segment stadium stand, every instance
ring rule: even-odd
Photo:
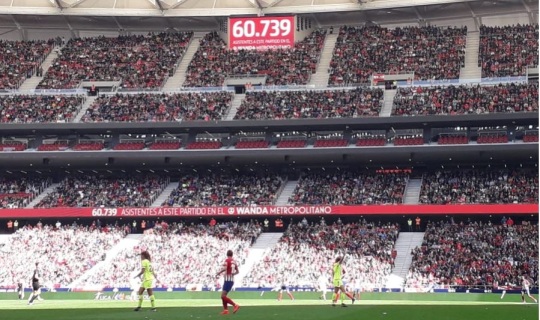
[[[168,180],[167,178],[155,176],[134,176],[127,178],[110,177],[95,175],[68,176],[64,179],[55,190],[50,193],[37,204],[35,208],[70,207],[139,207],[150,206],[153,200],[160,194]]]
[[[510,83],[494,85],[471,85],[423,87],[407,87],[399,88],[394,98],[392,115],[412,116],[417,115],[443,115],[474,114],[526,112],[538,112],[538,83],[531,82],[529,83]]]
[[[151,93],[129,94],[102,95],[87,109],[85,114],[81,120],[84,122],[150,122],[173,121],[204,120],[221,120],[230,107],[232,102],[233,96],[230,92],[222,91],[217,92],[195,92],[185,93],[161,94]]]
[[[206,224],[193,224],[175,223],[170,225],[165,222],[158,221],[152,229],[146,231],[138,246],[120,252],[112,262],[112,267],[106,265],[82,284],[99,285],[111,288],[120,287],[127,287],[138,288],[137,284],[133,284],[133,275],[125,270],[138,271],[140,263],[140,252],[145,249],[152,253],[152,261],[160,280],[159,286],[174,288],[190,288],[199,286],[209,289],[215,289],[221,285],[214,277],[221,267],[220,261],[225,259],[225,254],[228,249],[234,250],[235,260],[241,265],[246,258],[248,250],[253,241],[261,232],[261,227],[254,223],[222,222],[212,227]]]
[[[518,24],[510,26],[489,26],[481,25],[480,30],[479,65],[482,70],[482,78],[511,77],[523,76],[526,75],[528,67],[538,67],[538,57],[539,53],[538,49],[539,29],[538,24]]]
[[[276,200],[277,192],[284,181],[275,174],[217,174],[197,174],[185,175],[181,177],[178,187],[173,191],[163,205],[170,206],[186,206],[190,207],[203,206],[239,206],[262,205],[272,204]]]
[[[330,67],[329,85],[353,85],[370,83],[372,73],[392,74],[401,73],[414,73],[415,80],[431,80],[454,79],[459,78],[460,69],[464,64],[464,57],[466,41],[467,27],[446,28],[433,26],[425,27],[407,27],[391,29],[379,26],[359,27],[345,26],[340,28],[339,34]]]
[[[54,40],[44,41],[37,40],[27,41],[9,41],[0,39],[0,90],[11,89],[18,89],[25,79],[34,75],[40,64],[55,46]]]
[[[383,103],[383,89],[362,88],[360,87],[353,90],[296,91],[255,91],[247,93],[234,118],[238,120],[251,119],[286,119],[309,118],[340,118],[378,116],[381,110]]]
[[[41,283],[51,289],[62,287],[66,287],[73,281],[82,275],[87,270],[91,268],[101,260],[103,255],[124,237],[126,233],[124,228],[120,227],[107,226],[99,230],[77,225],[69,225],[58,228],[38,223],[38,226],[24,226],[13,235],[0,251],[0,259],[11,268],[0,269],[0,286],[7,287],[20,282],[27,283],[35,263],[39,263],[40,277]]]
[[[289,200],[289,204],[299,205],[304,204],[352,205],[353,204],[397,204],[402,203],[403,193],[409,177],[405,174],[370,174],[352,170],[309,170],[304,172]]]
[[[121,81],[120,87],[126,89],[138,89],[142,88],[155,89],[160,89],[169,75],[176,67],[190,41],[193,34],[191,31],[184,33],[164,33],[150,34],[146,36],[138,35],[129,35],[110,38],[106,37],[78,38],[71,39],[61,50],[59,57],[47,71],[43,79],[38,85],[37,89],[64,89],[77,88],[82,81]]]
[[[326,33],[324,30],[316,30],[303,40],[296,43],[293,50],[284,49],[262,52],[251,50],[228,50],[225,43],[216,32],[209,33],[201,40],[200,47],[190,64],[188,68],[185,87],[219,87],[223,85],[226,77],[230,75],[257,75],[266,77],[266,85],[276,85],[307,84],[312,73],[316,72],[316,66],[319,60]]]
[[[0,208],[22,208],[29,204],[31,200],[46,188],[51,182],[49,178],[31,177],[20,177],[16,178],[2,177],[0,179]]]
[[[47,95],[2,95],[0,98],[0,104],[2,107],[0,115],[0,123],[33,123],[56,122],[70,122],[74,117],[80,108],[85,99],[83,96]]]
[[[420,197],[420,203],[430,204],[473,203],[495,204],[496,203],[538,203],[538,176],[533,174],[525,170],[480,170],[443,170],[427,173],[423,176]]]
[[[493,284],[517,284],[521,283],[519,276],[523,274],[533,275],[538,265],[538,226],[529,224],[516,225],[484,223],[471,221],[466,223],[434,222],[428,223],[422,245],[413,250],[413,261],[406,280],[406,287],[432,288],[434,284],[455,287],[471,286],[483,288],[498,288]]]
[[[336,251],[347,255],[344,266],[345,270],[355,270],[348,273],[348,282],[350,286],[358,281],[362,283],[380,287],[384,285],[393,265],[393,259],[391,253],[399,233],[399,227],[389,223],[385,224],[381,223],[374,224],[364,222],[358,223],[335,223],[331,225],[313,224],[291,224],[283,235],[278,244],[266,253],[260,262],[254,266],[244,279],[242,285],[247,287],[268,286],[275,287],[284,284],[295,287],[312,286],[321,274],[329,277],[331,273],[331,267],[336,257]]]

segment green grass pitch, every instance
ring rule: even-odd
[[[37,301],[33,306],[28,306],[25,300],[16,300],[16,293],[0,294],[0,319],[5,320],[102,320],[167,320],[178,319],[201,320],[224,319],[244,320],[273,319],[277,320],[298,319],[321,320],[331,319],[350,320],[496,320],[539,320],[539,306],[529,301],[523,305],[519,294],[508,294],[502,301],[499,294],[463,294],[363,293],[361,300],[352,305],[350,300],[346,300],[347,308],[331,307],[331,302],[318,299],[318,292],[296,292],[294,302],[285,295],[283,301],[277,301],[275,292],[266,292],[262,298],[258,292],[231,292],[230,297],[242,306],[239,312],[235,314],[221,315],[221,301],[218,292],[156,292],[158,312],[150,312],[150,301],[144,301],[142,312],[133,312],[135,302],[127,300],[93,300],[94,293],[43,293],[44,301]]]

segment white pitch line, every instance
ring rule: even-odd
[[[136,305],[136,301],[116,300],[53,300],[39,301],[30,306],[25,301],[13,300],[2,300],[0,303],[2,309],[16,310],[25,309],[81,309],[90,308],[94,309],[115,308],[131,308]],[[496,301],[498,302],[474,301],[423,301],[401,300],[361,300],[356,302],[351,306],[388,305],[428,305],[435,306],[439,305],[443,306],[448,305],[469,305],[473,306],[482,305],[490,306],[507,305],[535,305],[530,303],[524,304],[520,302]],[[323,302],[320,300],[296,300],[292,301],[288,300],[283,301],[267,300],[241,299],[234,299],[242,306],[294,306],[311,305],[330,306],[331,301]],[[221,307],[219,299],[214,300],[210,299],[159,299],[156,301],[158,308],[183,307]],[[143,308],[149,308],[149,301],[143,302]],[[350,306],[350,300],[346,303]]]

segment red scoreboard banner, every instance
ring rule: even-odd
[[[266,50],[290,48],[294,47],[295,31],[294,24],[295,20],[293,16],[284,16],[280,17],[253,17],[229,18],[229,49],[236,50]]]
[[[301,206],[259,206],[237,207],[181,207],[129,208],[70,208],[64,207],[45,209],[0,209],[0,219],[13,218],[48,218],[79,217],[83,218],[100,217],[115,217],[119,218],[126,217],[138,218],[151,217],[202,217],[207,216],[211,217],[240,216],[297,216],[310,215],[314,216],[327,215],[431,215],[444,215],[477,214],[489,215],[506,214],[525,214],[538,215],[538,204],[498,204],[488,205],[468,204],[464,205],[362,205],[340,206],[311,205]]]

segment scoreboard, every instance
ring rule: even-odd
[[[234,50],[266,50],[290,48],[294,47],[295,33],[295,18],[292,16],[270,16],[268,17],[243,17],[229,18],[228,34],[229,38],[229,49]]]

